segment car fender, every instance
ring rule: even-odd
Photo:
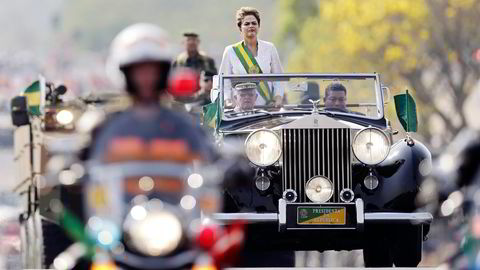
[[[363,184],[363,177],[361,181],[357,181],[355,191],[360,193],[365,202],[366,210],[377,211],[394,211],[411,212],[415,210],[415,199],[424,176],[428,173],[431,168],[431,153],[421,142],[411,139],[403,139],[398,141],[392,146],[388,156],[383,162],[372,168],[372,173],[379,179],[379,186],[373,191],[367,190]]]

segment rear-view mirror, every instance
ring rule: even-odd
[[[27,98],[24,96],[17,96],[12,99],[11,104],[11,116],[13,125],[18,127],[19,126],[28,125],[29,123],[28,108]]]

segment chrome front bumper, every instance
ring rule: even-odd
[[[386,223],[390,224],[395,223],[409,223],[413,225],[428,224],[432,223],[433,217],[430,213],[424,212],[413,213],[391,212],[381,212],[365,213],[363,200],[359,198],[355,200],[356,220],[358,230],[363,230],[364,224],[373,224]],[[269,223],[278,222],[279,230],[284,230],[287,222],[286,208],[287,204],[286,200],[280,199],[279,202],[279,213],[217,213],[213,215],[213,218],[217,220],[218,222],[227,224],[236,221],[242,220],[248,223]]]

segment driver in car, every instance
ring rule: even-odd
[[[257,91],[256,92],[257,87],[256,83],[246,82],[248,83],[240,83],[235,86],[234,98],[236,106],[235,105],[234,112],[243,112],[251,110],[254,108],[256,100],[258,96]]]
[[[346,98],[347,92],[345,86],[340,83],[336,82],[330,84],[326,87],[325,92],[324,102],[325,110],[335,110],[345,112],[349,112],[347,109],[346,105],[347,97]]]

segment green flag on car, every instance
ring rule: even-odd
[[[407,89],[405,94],[394,95],[395,106],[397,114],[399,120],[406,132],[416,132],[417,130],[418,123],[417,121],[416,106],[415,102],[413,98],[409,93]]]
[[[214,102],[203,106],[203,125],[206,127],[212,128],[216,128],[217,127],[218,115],[218,100],[220,99],[216,98],[218,99]]]

